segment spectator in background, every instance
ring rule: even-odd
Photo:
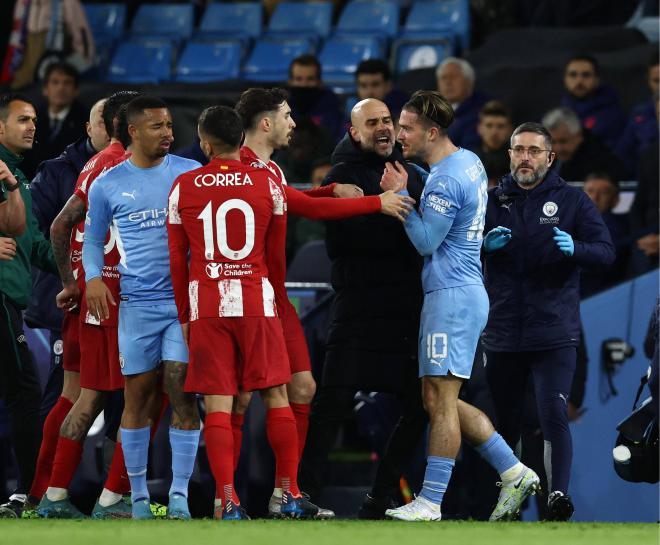
[[[477,131],[481,140],[480,144],[472,150],[482,161],[488,177],[489,187],[493,187],[497,185],[500,178],[509,173],[510,160],[508,151],[509,147],[509,139],[513,130],[511,113],[508,107],[502,102],[494,100],[486,103],[479,113],[479,122],[477,126]]]
[[[633,235],[636,239],[631,260],[631,273],[640,274],[658,266],[658,260],[660,240],[658,235],[659,229],[659,198],[658,175],[660,168],[660,152],[658,142],[658,135],[656,132],[656,139],[641,155],[638,170],[638,185],[631,212],[631,224]],[[660,103],[656,94],[655,101],[656,119],[660,118]]]
[[[33,150],[25,154],[21,168],[28,179],[32,180],[40,163],[45,160],[54,158],[60,155],[68,145],[86,136],[86,126],[89,110],[77,101],[79,90],[79,72],[71,65],[64,62],[54,62],[48,66],[45,72],[42,92],[47,101],[42,107],[37,108],[37,125]]]
[[[322,69],[318,60],[314,55],[306,54],[296,58],[290,63],[288,84],[289,90],[289,104],[292,109],[292,116],[298,126],[302,121],[303,117],[307,117],[316,125],[327,131],[335,142],[340,138],[343,130],[343,118],[340,101],[336,94],[330,89],[324,87],[322,80]]]
[[[295,256],[298,250],[307,243],[317,240],[321,240],[325,238],[325,225],[322,221],[317,221],[302,217],[292,215],[288,216],[289,225],[287,233],[293,233],[293,239],[292,243],[293,249],[291,252],[287,251],[287,255]],[[323,157],[313,162],[310,178],[310,182],[313,189],[320,187],[322,182],[331,168],[330,157]]]
[[[583,181],[589,173],[596,171],[604,172],[617,181],[628,178],[624,165],[596,138],[587,130],[583,128],[578,117],[574,111],[563,106],[550,111],[543,116],[542,123],[550,132],[552,139],[552,150],[556,155],[555,168],[563,179],[569,181]]]
[[[399,115],[403,106],[408,99],[408,95],[399,89],[394,88],[392,80],[390,68],[386,62],[380,59],[369,59],[361,62],[358,66],[355,74],[357,95],[358,100],[363,100],[369,98],[377,99],[385,103],[388,107],[392,115],[393,120],[398,120]]]
[[[624,163],[628,171],[636,175],[641,152],[657,139],[659,128],[656,113],[656,106],[660,84],[660,68],[658,51],[655,51],[649,63],[647,71],[648,84],[652,94],[652,98],[645,101],[633,108],[615,151],[617,155]]]
[[[584,55],[578,55],[570,59],[565,68],[564,75],[564,81],[565,91],[561,100],[561,105],[571,109],[576,112],[584,128],[589,130],[609,148],[614,149],[620,137],[625,124],[625,116],[614,90],[601,84],[598,64],[595,58]]]
[[[608,229],[616,252],[616,258],[612,266],[605,271],[599,270],[582,270],[580,278],[580,297],[584,298],[614,285],[623,279],[625,275],[630,251],[630,228],[628,214],[614,214],[612,211],[619,202],[619,188],[617,182],[608,174],[600,172],[595,172],[588,175],[585,182],[584,189],[598,210],[604,223]]]
[[[466,60],[454,57],[448,57],[438,65],[436,71],[437,89],[446,100],[451,104],[454,111],[454,121],[448,130],[448,136],[455,145],[469,149],[473,149],[479,146],[480,139],[477,130],[480,110],[489,99],[485,95],[474,91],[475,79],[474,69]]]

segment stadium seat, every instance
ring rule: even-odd
[[[399,24],[399,4],[395,1],[375,1],[357,0],[347,4],[341,14],[336,29],[336,34],[353,34],[358,33],[362,35],[380,35],[392,38],[397,35]]]
[[[170,41],[152,40],[153,41],[125,42],[120,44],[111,61],[108,72],[108,81],[127,83],[157,83],[170,80],[174,49]]]
[[[240,74],[240,69],[242,46],[239,40],[211,42],[188,42],[180,58],[176,69],[175,80],[182,82],[207,82],[238,78]]]
[[[124,31],[126,22],[126,5],[122,4],[84,4],[85,13],[97,47],[111,47],[122,35]]]
[[[406,21],[402,38],[414,38],[415,34],[434,32],[452,32],[457,38],[458,44],[463,51],[469,47],[470,31],[469,5],[468,0],[439,0],[429,1],[419,0],[413,4]]]
[[[333,6],[331,2],[325,1],[318,2],[282,2],[278,4],[270,19],[267,35],[271,36],[306,37],[323,38],[329,35],[332,23]]]
[[[340,88],[340,92],[353,92],[355,72],[359,63],[363,60],[374,58],[382,58],[384,54],[383,42],[373,35],[365,37],[343,35],[333,37],[327,40],[319,56],[319,60],[322,66],[323,80],[330,86]]]
[[[280,82],[288,80],[288,71],[289,65],[293,59],[301,55],[314,52],[314,47],[311,41],[305,38],[291,39],[282,39],[268,37],[257,40],[251,54],[243,67],[242,74],[243,78],[253,81]]]
[[[133,19],[131,27],[131,37],[138,39],[150,39],[155,37],[179,41],[190,38],[192,34],[194,21],[193,3],[180,4],[174,3],[164,3],[162,4],[141,4]]]
[[[263,14],[262,4],[258,2],[248,2],[224,3],[214,2],[209,5],[202,18],[199,29],[199,37],[209,37],[221,39],[237,37],[256,38],[261,34]]]
[[[443,60],[448,57],[453,55],[453,36],[440,34],[436,33],[434,39],[429,38],[411,39],[405,39],[398,40],[393,44],[392,51],[394,69],[397,74],[410,70],[437,66]]]
[[[287,270],[287,282],[318,282],[329,283],[330,279],[331,263],[327,253],[325,240],[318,240],[309,242],[302,246],[297,252]]]

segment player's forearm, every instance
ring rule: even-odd
[[[77,197],[74,194],[69,200],[53,222],[50,229],[50,239],[53,250],[54,259],[58,269],[60,277],[64,286],[69,285],[75,282],[72,271],[70,260],[70,244],[72,232],[76,225],[84,219],[85,210],[84,203]]]
[[[0,231],[11,236],[19,236],[24,233],[27,226],[25,205],[19,187],[13,191],[6,192],[6,200],[0,204]]]
[[[439,248],[445,238],[453,222],[448,218],[438,215],[431,215],[427,218],[422,218],[417,211],[412,210],[405,222],[404,227],[408,236],[420,255],[425,256],[430,256]]]
[[[83,254],[82,259],[85,272],[85,281],[88,282],[93,279],[102,276],[102,271],[104,260],[104,240],[91,237],[86,233],[85,239],[83,245]]]
[[[381,200],[379,196],[372,196],[349,199],[341,199],[325,197],[312,198],[301,192],[296,190],[291,191],[287,190],[288,208],[289,213],[314,220],[339,220],[361,215],[376,213],[380,212],[381,208]]]

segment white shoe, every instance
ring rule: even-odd
[[[489,521],[511,520],[515,519],[520,510],[522,504],[526,498],[537,493],[540,489],[540,480],[537,474],[531,468],[526,468],[521,472],[521,476],[516,481],[507,484],[497,483],[502,488],[499,497],[498,502],[490,517]]]
[[[433,503],[420,496],[418,496],[410,503],[394,509],[389,509],[385,511],[385,515],[394,519],[405,521],[441,521],[441,506]]]

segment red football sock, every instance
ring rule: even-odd
[[[223,505],[231,498],[238,506],[239,502],[234,490],[233,445],[233,437],[230,413],[222,412],[214,412],[206,415],[204,433],[207,455],[216,484],[216,498],[222,499]]]
[[[108,490],[121,495],[125,495],[129,493],[131,489],[130,481],[127,474],[122,446],[121,442],[117,442],[115,446],[111,463],[106,481],[104,487]]]
[[[64,397],[60,396],[58,400],[49,413],[44,423],[43,430],[43,435],[38,458],[35,474],[30,492],[31,496],[41,499],[45,493],[50,479],[59,436],[59,432],[63,421],[70,410],[73,404],[70,400]]]
[[[298,456],[301,460],[304,449],[309,425],[309,417],[311,409],[310,404],[303,404],[290,402],[290,406],[296,422],[298,441]]]
[[[54,487],[68,489],[71,482],[82,457],[83,447],[82,443],[71,439],[65,438],[60,436],[58,440],[49,487]]]
[[[298,447],[296,426],[294,417],[291,408],[287,407],[269,409],[266,414],[266,428],[268,440],[275,455],[276,465],[276,483],[280,483],[283,493],[290,492],[296,497],[300,495],[297,483],[298,459]]]
[[[243,414],[238,414],[232,413],[231,418],[231,422],[233,438],[233,466],[235,472],[239,463],[242,441],[242,426],[245,418]]]

